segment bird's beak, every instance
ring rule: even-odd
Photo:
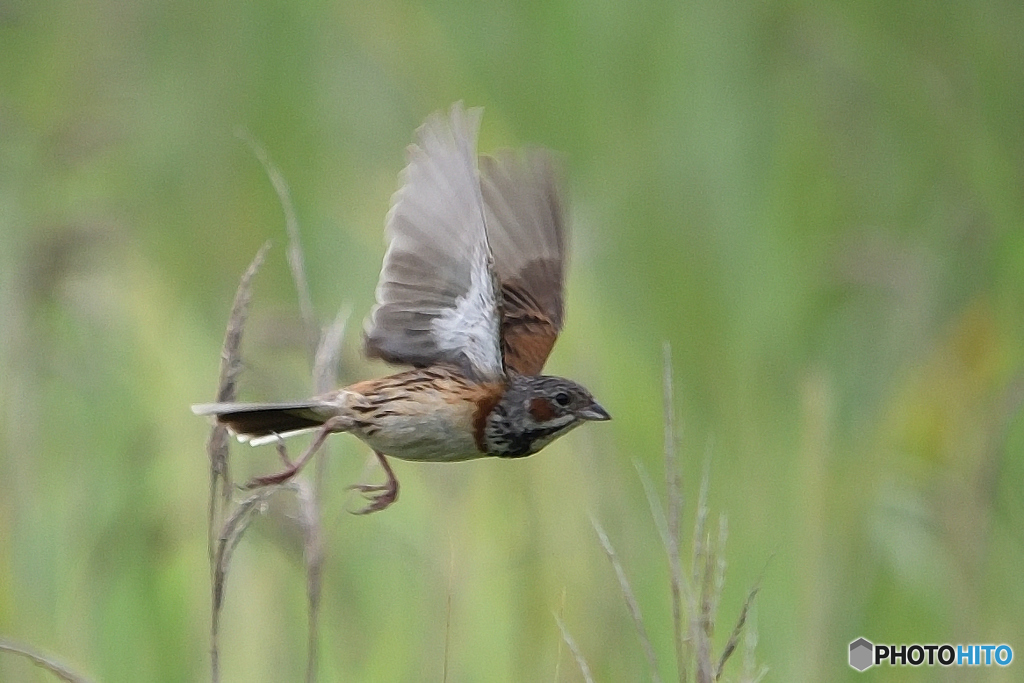
[[[603,421],[610,420],[611,418],[610,414],[601,406],[594,401],[591,405],[579,411],[578,416],[584,420],[597,421]]]

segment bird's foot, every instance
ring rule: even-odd
[[[368,502],[366,506],[352,514],[365,515],[384,510],[396,501],[399,493],[399,483],[384,455],[375,451],[377,458],[385,472],[386,480],[383,484],[357,484],[347,487],[351,490],[359,491]]]
[[[289,457],[287,451],[282,440],[278,440],[276,446],[278,454],[286,466],[279,472],[269,475],[252,478],[245,484],[244,488],[249,490],[262,487],[284,483],[296,475],[323,445],[327,437],[332,433],[340,431],[345,431],[350,423],[341,417],[332,417],[323,424],[305,452],[294,463]]]

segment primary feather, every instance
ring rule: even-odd
[[[421,367],[447,361],[484,380],[504,376],[500,345],[499,293],[491,262],[475,151],[480,109],[465,111],[460,104],[454,105],[449,119],[435,114],[418,131],[418,142],[409,148],[409,161],[387,220],[386,237],[390,240],[377,290],[377,304],[369,319],[366,332],[366,348],[369,355]]]

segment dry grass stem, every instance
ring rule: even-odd
[[[655,526],[661,539],[666,552],[671,552],[672,545],[665,515],[660,498],[655,490],[653,481],[640,460],[634,460],[634,465],[643,488]]]
[[[318,656],[318,628],[322,587],[322,573],[325,550],[318,493],[324,476],[324,457],[318,460],[314,482],[297,481],[281,485],[271,477],[256,481],[267,485],[235,507],[230,516],[232,485],[228,472],[228,435],[225,427],[214,426],[210,440],[211,478],[209,524],[209,550],[211,562],[213,611],[211,621],[211,664],[213,681],[219,681],[219,625],[230,558],[256,510],[275,493],[283,489],[295,491],[299,506],[299,526],[302,532],[307,583],[308,617],[308,652],[306,681],[316,681]],[[314,392],[321,393],[335,387],[337,365],[349,311],[344,307],[317,342],[319,328],[315,323],[300,241],[298,223],[287,184],[263,148],[243,131],[240,135],[261,163],[276,192],[284,212],[289,244],[288,261],[297,292],[311,359]],[[241,280],[229,320],[223,350],[217,401],[234,401],[241,366],[240,341],[251,298],[251,281],[263,259],[268,245],[264,245]],[[282,444],[277,450],[284,460],[289,461]]]
[[[752,588],[748,594],[741,609],[740,615],[727,643],[723,651],[717,666],[715,677],[716,681],[720,679],[725,665],[735,650],[743,633],[744,626],[746,622],[748,614],[755,598],[760,589],[760,579]]]
[[[652,680],[656,683],[660,683],[660,677],[654,648],[646,630],[639,605],[623,567],[607,535],[596,518],[591,517],[591,521],[600,542],[615,571],[626,603],[647,658]]]
[[[558,683],[560,679],[560,668],[562,656],[562,645],[565,640],[559,640],[557,646],[554,674],[553,679],[554,683]],[[566,590],[563,585],[558,613],[555,615],[556,621],[560,622],[563,618],[566,598]]]
[[[322,582],[322,572],[325,550],[316,487],[305,480],[296,479],[294,484],[299,504],[299,526],[303,534],[304,548],[303,554],[307,581],[307,603],[308,607],[307,622],[307,682],[315,681],[317,676],[318,650],[318,631]]]
[[[211,679],[216,683],[220,680],[219,653],[220,618],[222,613],[228,572],[232,555],[253,517],[262,510],[264,504],[276,491],[276,487],[262,490],[250,496],[239,504],[229,518],[225,521],[217,541],[213,565],[211,628]]]
[[[713,621],[717,614],[719,603],[719,599],[724,588],[725,573],[727,564],[725,553],[726,544],[728,533],[728,525],[726,515],[720,513],[719,520],[719,527],[714,556],[716,564],[714,568],[712,595],[713,602],[711,612],[711,617]],[[712,631],[714,627],[714,622],[712,622]]]
[[[211,569],[211,679],[216,683],[220,677],[219,646],[219,627],[228,559],[230,552],[222,541],[235,515],[227,516],[232,504],[232,484],[229,466],[229,435],[225,426],[217,424],[212,428],[207,447],[210,461],[210,482],[208,512],[208,553]],[[240,280],[229,317],[222,348],[220,373],[216,400],[223,402],[233,401],[237,394],[237,380],[242,368],[240,349],[242,336],[251,298],[252,282],[264,259],[270,243],[265,243],[257,253]]]
[[[298,221],[287,182],[263,147],[243,132],[238,135],[244,140],[262,165],[278,197],[285,219],[285,227],[288,238],[287,260],[296,289],[312,366],[313,390],[318,394],[333,389],[337,382],[337,367],[341,344],[350,312],[346,306],[341,309],[332,324],[322,334],[315,318],[302,249]],[[299,482],[296,489],[300,506],[300,525],[304,541],[304,560],[307,578],[308,638],[307,681],[316,681],[318,654],[318,630],[322,584],[322,570],[325,551],[320,509],[319,492],[325,475],[326,459],[321,457],[317,461],[312,483]]]
[[[265,504],[277,489],[268,487],[251,495],[240,503],[226,521],[219,536],[216,550],[214,571],[215,575],[214,592],[214,599],[215,617],[219,613],[223,605],[227,575],[233,553],[253,518],[262,511]]]
[[[744,645],[744,671],[740,680],[743,683],[758,683],[767,675],[767,667],[757,667],[755,657],[755,653],[758,640],[758,634],[756,624],[756,606],[752,602],[750,612],[749,625],[745,628]]]
[[[304,558],[307,582],[308,623],[307,642],[307,682],[311,683],[317,679],[318,663],[319,621],[322,587],[322,576],[326,542],[324,538],[319,499],[323,481],[326,475],[326,458],[320,457],[316,462],[312,483],[297,481],[300,506],[300,525],[304,539]],[[319,394],[334,388],[337,382],[337,366],[350,309],[343,306],[331,325],[323,332],[314,354],[313,369],[313,391]]]
[[[695,642],[696,669],[695,678],[698,683],[710,683],[714,676],[712,648],[711,640],[714,626],[713,607],[712,572],[714,561],[710,535],[700,544],[701,554],[693,556],[693,570],[700,575],[700,600],[698,610],[694,616],[696,623],[692,637]]]
[[[586,683],[594,683],[594,679],[585,658],[560,617],[556,613],[555,619],[561,633],[562,638],[568,647],[574,658],[583,676]]]
[[[69,683],[91,683],[89,679],[72,671],[49,656],[45,655],[34,649],[5,639],[0,639],[0,652],[6,652],[23,657],[31,661],[36,665],[48,671],[58,678]]]
[[[696,560],[703,559],[707,551],[705,545],[705,539],[707,517],[709,513],[708,500],[710,458],[706,462],[699,490],[693,535],[692,559],[694,558],[691,569],[691,575],[692,585],[697,586],[701,585],[701,570],[703,563]]]
[[[320,394],[334,389],[338,383],[337,370],[341,347],[347,327],[347,323],[351,315],[351,309],[350,305],[344,305],[339,311],[334,320],[323,333],[315,353],[313,370],[314,382],[314,392]]]
[[[270,245],[268,241],[258,251],[243,275],[237,288],[227,326],[221,354],[221,363],[216,400],[221,403],[235,400],[237,393],[237,380],[242,368],[240,353],[241,340],[251,298],[252,282],[263,262]],[[227,509],[231,502],[232,488],[229,467],[228,449],[230,437],[224,425],[214,425],[207,446],[210,463],[210,489],[208,519],[208,553],[212,570],[215,540]]]
[[[262,165],[277,195],[285,217],[285,226],[288,237],[287,257],[291,272],[297,288],[301,316],[305,327],[310,360],[315,355],[317,340],[316,326],[308,282],[305,272],[303,254],[299,237],[298,221],[287,182],[284,177],[273,163],[265,149],[243,130],[239,130],[237,135],[250,149]]]
[[[744,633],[748,615],[760,586],[760,578],[747,596],[736,624],[720,656],[714,657],[713,640],[727,566],[725,551],[728,527],[725,515],[720,516],[716,536],[708,529],[710,465],[710,443],[701,480],[694,519],[689,571],[684,574],[681,552],[682,485],[677,459],[677,440],[670,347],[666,344],[664,348],[664,457],[666,477],[666,502],[662,504],[651,479],[641,464],[635,463],[650,509],[652,518],[662,540],[669,561],[673,632],[678,681],[685,683],[692,672],[695,683],[710,683],[721,679],[724,668]],[[601,544],[612,564],[647,657],[653,680],[659,681],[654,651],[642,620],[640,609],[621,564],[606,534],[597,521],[591,519]],[[747,628],[744,683],[756,683],[764,676],[765,670],[754,676],[753,651],[757,637]]]
[[[683,577],[679,552],[680,534],[680,522],[682,511],[682,487],[677,455],[678,436],[675,425],[674,384],[671,345],[667,340],[663,344],[663,373],[664,451],[667,504],[668,508],[666,530],[663,536],[669,563],[674,645],[679,683],[687,683],[687,646],[688,640],[683,624]],[[654,514],[653,510],[661,510],[660,504],[656,505],[652,499],[653,488],[645,483],[645,491],[656,522],[660,514]]]

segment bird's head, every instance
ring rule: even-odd
[[[521,457],[536,453],[555,439],[587,421],[602,421],[611,419],[607,411],[597,403],[587,389],[575,382],[561,377],[516,375],[511,378],[506,391],[487,417],[485,427],[485,444],[489,454],[501,457]]]

